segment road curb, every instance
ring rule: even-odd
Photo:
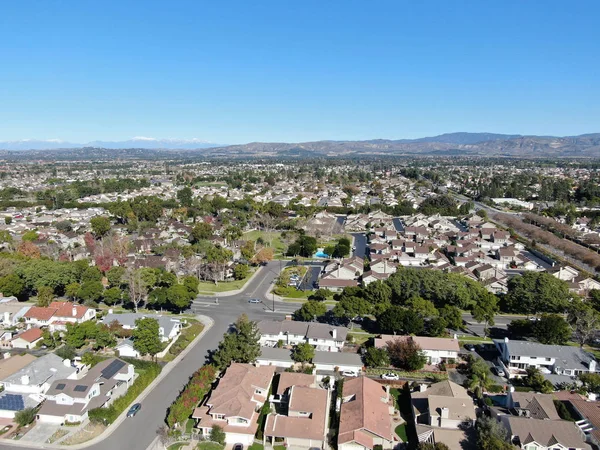
[[[88,441],[81,444],[71,445],[62,445],[22,441],[6,439],[0,439],[0,448],[2,448],[2,444],[27,448],[54,449],[72,449],[77,450],[87,448],[100,442],[115,432],[124,421],[128,410],[124,410],[119,416],[103,433]],[[198,315],[195,317],[204,324],[204,328],[200,334],[173,360],[167,363],[157,378],[149,385],[144,390],[132,403],[139,403],[145,399],[149,394],[176,366],[198,343],[211,328],[214,324],[214,320],[208,316],[202,315]]]

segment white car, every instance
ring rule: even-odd
[[[248,301],[248,303],[252,303],[256,304],[261,303],[261,300],[257,298],[250,298]]]
[[[358,374],[352,371],[343,371],[342,374],[343,376],[348,377],[357,377],[358,375]]]
[[[391,373],[382,374],[381,377],[381,379],[386,380],[395,380],[393,381],[399,380],[400,377],[397,374],[393,373],[389,372]]]

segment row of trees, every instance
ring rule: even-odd
[[[427,358],[418,344],[411,339],[396,338],[387,343],[385,347],[379,348],[372,346],[367,348],[363,357],[366,366],[379,368],[392,366],[409,371],[421,370],[427,361]]]

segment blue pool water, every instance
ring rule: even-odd
[[[506,406],[506,402],[507,396],[505,395],[488,395],[488,396],[492,401],[494,406]]]
[[[330,256],[328,255],[322,251],[318,251],[314,256],[318,258],[327,258]]]

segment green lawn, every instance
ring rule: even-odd
[[[186,433],[188,434],[192,433],[193,427],[194,429],[195,420],[190,418],[186,423],[185,430]]]
[[[264,446],[262,444],[254,443],[252,445],[248,447],[248,450],[264,450]]]
[[[282,297],[292,299],[306,299],[314,292],[310,290],[305,291],[299,290],[292,286],[289,286],[284,288],[280,287],[276,287],[274,290],[275,294]]]
[[[216,293],[220,293],[235,290],[242,289],[246,283],[252,275],[251,272],[248,277],[244,279],[240,280],[229,281],[219,282],[216,285],[214,282],[206,281],[200,281],[198,289],[200,295],[210,295]]]
[[[197,449],[200,450],[223,450],[223,446],[217,443],[213,442],[202,442],[198,444]]]
[[[360,332],[349,332],[348,334],[349,338],[351,336],[353,340],[353,344],[354,343],[358,345],[362,345],[363,344],[371,338],[377,336],[374,334],[372,334]]]
[[[167,450],[179,450],[187,444],[185,443],[177,443],[170,445]]]
[[[408,442],[408,438],[406,430],[406,423],[403,423],[395,428],[395,431],[399,438],[400,437],[401,438],[403,442]]]
[[[274,450],[286,450],[286,447],[283,445],[274,445]]]
[[[257,230],[253,230],[243,234],[242,239],[255,241],[262,237],[265,246],[269,246],[273,248],[276,255],[279,254],[281,255],[286,250],[286,246],[281,239],[281,232],[271,231],[273,232],[268,232]]]
[[[165,361],[171,361],[185,349],[202,331],[204,327],[204,325],[196,320],[192,319],[187,319],[189,323],[187,327],[182,330],[180,335],[177,339],[171,346],[169,350],[163,359]]]

